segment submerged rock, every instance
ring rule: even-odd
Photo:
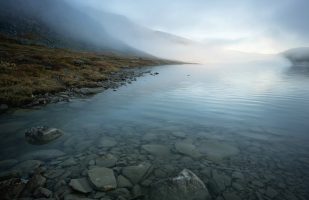
[[[204,183],[192,172],[189,170],[185,169],[180,172],[178,176],[160,181],[159,181],[152,185],[149,196],[149,200],[204,200],[211,199],[210,195]]]
[[[107,167],[107,168],[115,166],[118,159],[114,156],[111,154],[107,154],[102,156],[101,156],[97,158],[96,158],[95,162],[97,166],[103,167]]]
[[[123,188],[132,188],[133,186],[131,182],[123,176],[121,175],[120,174],[117,178],[118,187]]]
[[[198,151],[194,145],[189,142],[177,142],[175,145],[175,147],[176,151],[182,154],[189,156],[193,158],[199,158],[201,155],[199,151]]]
[[[91,192],[92,190],[91,186],[90,186],[88,181],[87,178],[81,178],[77,179],[71,179],[70,183],[69,184],[73,189],[79,192],[84,193],[86,194]]]
[[[170,156],[171,154],[169,153],[171,153],[169,148],[163,145],[153,144],[145,144],[147,145],[143,145],[142,148],[151,154],[152,154],[161,158],[165,158]]]
[[[232,155],[236,155],[239,153],[239,149],[235,146],[226,142],[224,142],[213,140],[209,140],[209,141],[201,143],[199,150],[204,154],[206,154],[207,158],[213,161],[219,161],[227,157],[234,156]]]
[[[6,200],[8,200],[17,199],[20,195],[22,191],[25,187],[26,184],[22,179],[18,178],[11,178],[13,179],[3,180],[5,181],[0,181],[0,193],[1,199]]]
[[[115,176],[113,170],[108,168],[102,167],[96,167],[98,168],[94,168],[88,171],[88,176],[90,181],[94,186],[97,190],[104,191],[108,191],[116,188],[117,186],[117,184]]]
[[[25,134],[26,139],[28,143],[38,145],[40,145],[48,143],[60,137],[64,134],[63,131],[60,130],[55,128],[51,128],[44,126],[40,127],[34,127],[29,129]]]
[[[22,173],[22,175],[27,175],[32,173],[43,164],[41,161],[37,160],[28,160],[24,161],[14,166],[13,169],[18,171]]]
[[[128,178],[131,182],[135,184],[143,180],[150,172],[152,168],[152,166],[148,163],[143,163],[136,166],[128,166],[123,168],[122,173],[124,176]]]
[[[55,149],[47,149],[43,150],[39,150],[28,153],[21,157],[21,160],[27,160],[34,159],[43,160],[47,160],[59,157],[65,155],[65,153],[59,150]]]

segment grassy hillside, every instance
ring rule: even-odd
[[[0,103],[4,103],[9,105],[18,106],[31,102],[33,99],[33,95],[39,94],[60,92],[66,90],[67,88],[96,87],[98,82],[106,80],[111,73],[129,67],[156,65],[169,63],[168,61],[134,57],[130,57],[108,54],[103,54],[84,52],[78,52],[62,49],[55,49],[37,45],[27,45],[6,37],[0,35]]]

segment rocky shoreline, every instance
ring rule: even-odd
[[[235,135],[226,133],[226,129],[215,132],[216,138],[209,139],[210,132],[199,131],[192,134],[187,130],[181,131],[175,126],[150,129],[142,135],[138,132],[138,126],[122,127],[121,125],[116,127],[118,133],[112,132],[98,134],[89,134],[77,137],[64,137],[57,139],[59,146],[53,148],[49,147],[37,149],[22,154],[16,158],[10,158],[0,161],[0,194],[3,199],[10,199],[31,200],[35,199],[68,200],[203,200],[211,199],[220,200],[238,200],[245,199],[254,200],[271,199],[298,200],[307,199],[308,195],[307,187],[308,175],[306,168],[305,158],[301,158],[302,162],[297,162],[300,158],[291,155],[293,169],[282,152],[291,150],[276,147],[270,142],[255,143],[248,139],[240,143],[229,141]],[[228,138],[225,141],[219,138]],[[244,137],[238,134],[238,138]]]
[[[111,72],[106,80],[98,82],[96,82],[95,87],[84,87],[80,88],[74,87],[68,88],[62,92],[54,93],[47,93],[43,94],[33,95],[33,101],[22,106],[19,108],[33,108],[43,106],[49,104],[63,102],[69,102],[75,98],[82,98],[94,95],[109,89],[116,91],[118,87],[127,85],[137,80],[137,78],[143,76],[147,74],[154,76],[158,75],[158,72],[153,72],[149,69],[145,70],[144,68],[138,67],[127,69],[122,69],[117,72]],[[0,114],[5,113],[12,109],[16,109],[16,107],[11,108],[6,104],[0,104]]]

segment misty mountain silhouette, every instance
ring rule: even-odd
[[[8,36],[18,38],[23,42],[28,42],[46,45],[50,47],[67,48],[80,50],[103,51],[133,55],[138,55],[149,56],[149,55],[132,47],[124,42],[117,39],[108,33],[100,23],[83,12],[63,1],[59,0],[45,0],[41,1],[31,0],[17,0],[7,1],[1,0],[0,13],[0,32]]]

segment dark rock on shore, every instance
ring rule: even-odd
[[[60,137],[64,134],[63,131],[60,130],[55,128],[51,128],[44,126],[40,126],[42,127],[34,127],[29,129],[25,134],[26,140],[31,144],[40,145],[48,143]]]

